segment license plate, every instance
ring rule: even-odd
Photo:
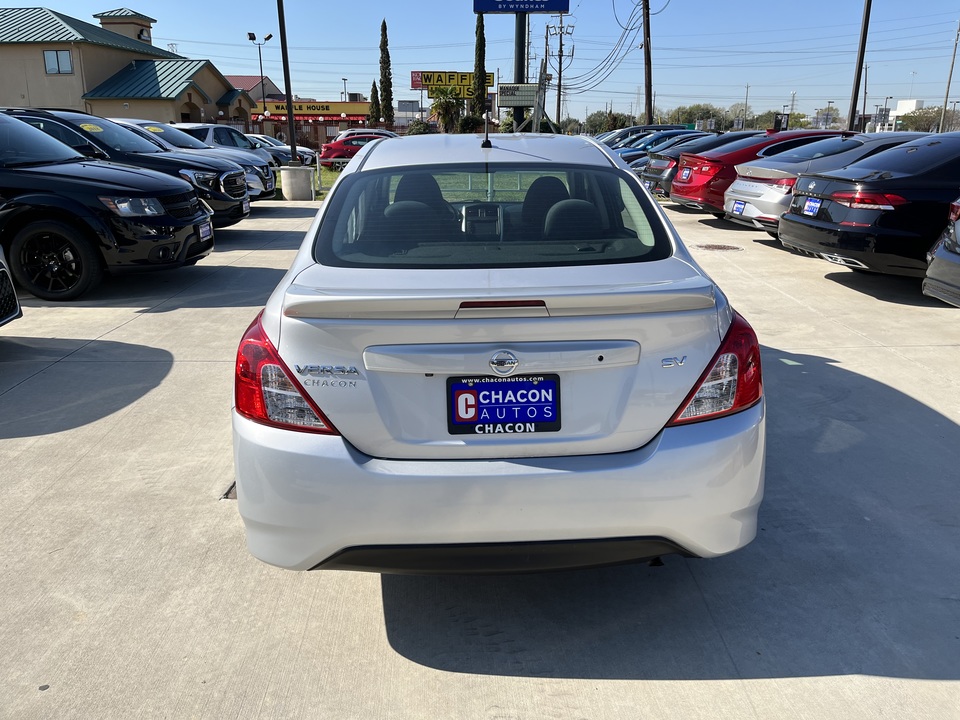
[[[560,431],[560,380],[557,374],[509,377],[451,377],[447,379],[447,409],[448,430],[450,434],[492,435],[555,432]]]
[[[821,206],[822,200],[821,198],[807,198],[802,209],[802,214],[810,216],[816,216]]]
[[[653,182],[648,180],[649,181],[644,181],[644,185],[648,190],[652,189],[653,185]]]
[[[684,181],[689,179],[692,172],[691,168],[687,167],[682,169],[680,173],[680,179]]]
[[[273,179],[269,179],[266,181],[265,188],[268,192],[269,191],[274,189],[274,183]]]
[[[735,201],[733,205],[733,213],[738,215],[743,213],[745,206],[745,201]]]
[[[242,204],[242,211],[247,214],[250,210],[250,201],[249,197],[243,199]]]
[[[211,238],[213,233],[212,225],[209,221],[199,225],[199,237],[202,242]]]

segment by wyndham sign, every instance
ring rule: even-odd
[[[569,0],[474,0],[474,13],[480,13],[569,13]]]

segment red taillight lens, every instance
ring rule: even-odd
[[[960,221],[960,201],[955,201],[950,204],[949,211],[949,220],[955,222]]]
[[[763,393],[759,342],[752,328],[743,317],[735,312],[733,322],[713,359],[693,390],[684,401],[667,426],[697,422],[733,414],[749,408],[761,400]]]
[[[784,178],[768,178],[748,177],[747,181],[762,183],[769,186],[785,195],[791,193],[797,179],[796,177]]]
[[[235,406],[238,413],[256,422],[285,429],[324,434],[339,434],[292,376],[263,330],[260,320],[262,312],[247,329],[238,348],[235,376]]]
[[[854,209],[892,210],[910,201],[896,194],[875,192],[856,190],[858,191],[838,191],[831,194],[830,199],[844,206]]]
[[[701,174],[708,176],[713,176],[717,174],[722,170],[722,166],[714,164],[708,163],[704,163],[695,168],[695,171]]]

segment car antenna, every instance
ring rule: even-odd
[[[489,138],[489,121],[490,113],[485,111],[484,116],[484,124],[485,136],[484,140],[481,144],[481,149],[488,149],[492,148],[492,144]]]

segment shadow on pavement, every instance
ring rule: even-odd
[[[182,307],[199,308],[258,307],[263,305],[287,270],[283,269],[231,265],[225,266],[190,267],[174,270],[105,278],[103,283],[80,299],[69,303],[71,309],[135,308],[140,312],[166,312]],[[26,308],[56,307],[68,304],[44,301],[21,292],[21,304]]]
[[[381,576],[386,631],[392,647],[405,658],[442,671],[526,677],[687,680],[829,676],[859,674],[920,679],[960,680],[960,521],[955,449],[960,445],[960,427],[950,419],[891,387],[845,370],[827,357],[792,354],[768,347],[763,349],[769,414],[767,485],[757,541],[739,552],[709,561],[667,557],[663,567],[641,565],[524,576],[447,577]]]
[[[0,346],[0,371],[6,383],[7,378],[18,378],[18,383],[0,392],[0,439],[19,438],[52,434],[84,426],[106,417],[130,405],[161,384],[172,368],[174,356],[166,350],[99,340],[4,337]],[[135,348],[139,358],[137,362],[109,362],[110,355],[128,353]],[[31,393],[37,382],[43,383],[44,397],[57,399],[55,403],[38,403]],[[69,359],[72,354],[89,352],[97,353],[101,360],[87,362]],[[69,372],[64,372],[64,364],[69,364]],[[105,355],[109,364],[102,362]]]
[[[922,294],[922,278],[916,278],[847,270],[826,273],[825,278],[845,287],[885,302],[912,306],[950,308],[947,304]]]
[[[281,205],[273,205],[268,201],[252,203],[250,218],[259,220],[269,218],[281,219],[300,218],[314,218],[320,207],[289,206]]]

